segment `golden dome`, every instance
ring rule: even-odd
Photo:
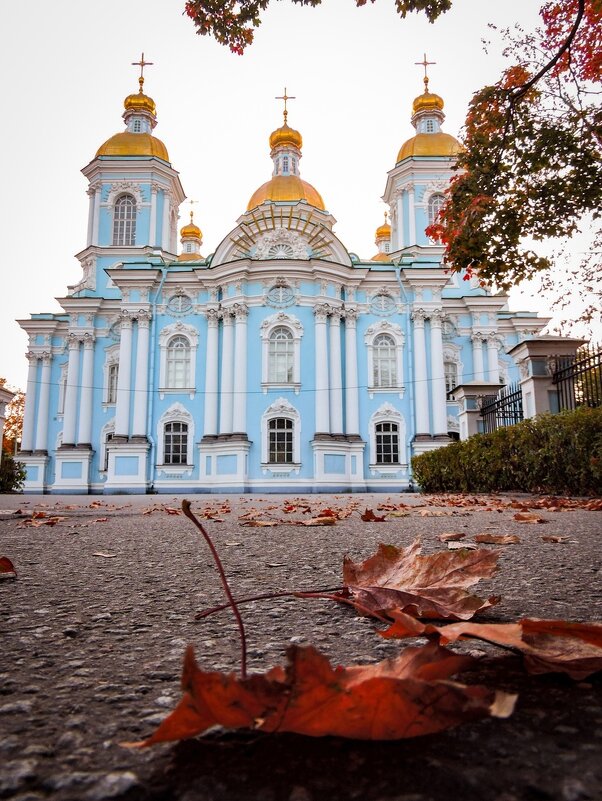
[[[302,137],[300,133],[294,129],[290,128],[285,121],[283,126],[272,132],[269,138],[269,143],[272,150],[276,147],[289,145],[301,149],[302,145]]]
[[[375,239],[384,238],[391,238],[391,227],[388,221],[388,214],[389,213],[385,212],[384,219],[384,223],[376,229],[375,235]]]
[[[430,111],[435,110],[442,111],[444,106],[444,101],[439,95],[426,91],[414,99],[412,110],[414,115],[421,111]]]
[[[252,196],[247,206],[248,211],[260,205],[265,201],[280,202],[305,200],[308,204],[321,210],[325,210],[324,202],[318,191],[309,183],[294,175],[286,176],[273,176],[271,180],[259,187]]]
[[[419,133],[404,143],[399,151],[396,162],[396,164],[409,157],[422,157],[441,156],[448,157],[457,155],[462,151],[462,147],[458,140],[449,134],[442,132],[434,133]]]
[[[113,136],[102,145],[97,151],[96,156],[150,156],[159,158],[169,163],[169,158],[167,150],[162,141],[155,137],[147,133],[135,133],[124,131]]]
[[[149,97],[141,91],[139,93],[130,95],[125,98],[124,107],[127,111],[139,112],[144,111],[156,116],[156,105],[153,99]]]
[[[370,259],[370,261],[386,262],[390,262],[391,258],[390,254],[384,252],[380,252]]]
[[[198,262],[204,260],[204,257],[199,253],[190,252],[192,253],[183,253],[179,254],[177,259],[179,262],[190,261],[194,261]]]
[[[202,234],[201,229],[192,222],[192,211],[191,213],[191,222],[181,228],[180,233],[181,237],[183,238],[187,237],[202,238]]]

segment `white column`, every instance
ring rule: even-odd
[[[32,451],[34,448],[34,427],[36,400],[38,355],[32,352],[28,352],[26,356],[29,362],[26,390],[26,399],[22,431],[21,446],[21,451]]]
[[[83,348],[82,373],[80,403],[78,436],[77,440],[78,444],[91,446],[92,434],[93,383],[94,339],[92,334],[87,333],[84,335]]]
[[[205,390],[204,434],[212,436],[217,434],[218,406],[218,317],[217,310],[211,309],[206,312],[208,325],[206,355]]]
[[[121,319],[121,333],[119,357],[119,363],[115,420],[115,436],[128,438],[129,432],[130,410],[131,376],[132,348],[132,320],[127,312],[122,312]]]
[[[87,246],[90,246],[93,242],[94,219],[95,211],[95,190],[91,185],[87,191],[89,198],[89,212],[87,234]]]
[[[431,377],[433,420],[433,435],[447,435],[447,409],[443,351],[442,326],[442,313],[439,309],[430,314],[430,340],[431,362]]]
[[[403,201],[403,191],[400,191],[397,200],[397,229],[398,235],[396,248],[401,249],[405,246],[404,237],[404,224]]]
[[[219,434],[223,434],[232,433],[233,391],[234,359],[233,319],[229,309],[226,309],[223,314],[222,325],[222,354],[221,377]]]
[[[137,342],[133,413],[132,436],[145,438],[148,432],[146,430],[148,402],[148,390],[149,341],[150,325],[150,313],[145,310],[140,310],[137,315],[138,338]]]
[[[478,381],[484,381],[484,371],[483,348],[482,349],[484,335],[478,331],[471,336],[472,345],[473,363],[473,380]]]
[[[346,374],[346,435],[359,435],[359,395],[358,380],[356,326],[357,314],[356,309],[347,309],[345,313],[345,352]]]
[[[425,324],[426,315],[423,309],[417,309],[412,313],[414,340],[414,384],[416,435],[430,435],[429,414],[429,398],[426,353]]]
[[[164,201],[163,206],[162,229],[161,235],[162,247],[163,250],[169,251],[170,245],[170,194],[164,189],[163,194]]]
[[[235,304],[235,348],[234,371],[234,392],[233,415],[233,432],[246,433],[247,378],[247,324],[248,308],[243,304]]]
[[[38,410],[37,417],[37,424],[35,434],[35,451],[46,451],[48,447],[47,439],[48,429],[49,408],[51,373],[51,368],[52,354],[45,351],[42,355],[42,367]]]
[[[488,366],[488,381],[498,383],[499,381],[499,341],[496,334],[492,333],[487,338]]]
[[[340,318],[340,311],[334,310],[330,318],[330,372],[331,380],[330,403],[331,433],[343,433],[343,404],[342,381],[341,341]]]
[[[92,240],[91,244],[95,245],[99,244],[100,207],[101,201],[101,186],[99,182],[95,187],[94,206],[94,212],[92,234]],[[109,245],[112,241],[111,237],[109,239]]]
[[[75,445],[77,405],[79,376],[80,341],[75,334],[70,334],[68,342],[69,353],[64,406],[63,433],[62,445]]]
[[[156,184],[151,184],[151,203],[150,214],[149,237],[149,244],[152,248],[156,246],[156,234],[157,212],[157,190],[158,188]]]
[[[409,238],[408,245],[411,246],[416,244],[416,231],[415,208],[415,200],[414,187],[411,183],[408,187],[408,198],[409,220]]]
[[[329,398],[329,387],[327,333],[327,318],[330,308],[324,304],[314,307],[315,323],[315,385],[316,389],[315,400],[315,417],[316,433],[330,433]]]

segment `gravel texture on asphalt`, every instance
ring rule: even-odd
[[[166,509],[180,509],[181,497],[141,496],[108,498],[0,495],[0,554],[11,558],[19,576],[0,579],[0,797],[24,801],[176,800],[183,801],[596,801],[602,800],[602,703],[600,674],[578,683],[560,675],[527,676],[518,656],[493,660],[503,652],[478,641],[451,646],[483,657],[480,664],[461,679],[520,694],[514,715],[506,720],[487,720],[435,735],[394,742],[360,742],[341,739],[217,732],[193,740],[141,750],[126,749],[120,743],[148,737],[180,697],[179,678],[184,647],[192,642],[200,665],[226,671],[238,670],[239,648],[236,625],[229,610],[197,622],[195,612],[223,601],[223,592],[208,550],[189,520]],[[602,511],[537,509],[545,524],[516,522],[512,498],[528,504],[534,496],[465,497],[456,508],[444,496],[400,495],[301,496],[314,516],[323,508],[354,510],[350,516],[329,527],[301,527],[285,522],[275,527],[250,528],[239,525],[239,517],[255,508],[260,519],[303,520],[310,514],[282,510],[296,495],[283,496],[189,496],[194,511],[216,510],[219,519],[205,522],[220,552],[235,595],[240,596],[273,590],[340,587],[343,555],[366,559],[381,541],[405,547],[420,535],[426,553],[446,548],[436,537],[443,532],[463,532],[469,542],[479,533],[518,534],[521,543],[501,546],[499,573],[475,589],[483,597],[499,593],[503,600],[479,619],[509,622],[524,617],[559,618],[575,621],[602,621],[602,589],[599,579]],[[289,642],[314,644],[338,664],[371,663],[396,654],[405,645],[376,637],[377,623],[333,602],[281,598],[243,605],[251,671],[260,671],[282,662]],[[381,504],[409,504],[408,515],[366,524],[359,515],[367,507],[376,511]],[[53,525],[25,526],[33,510],[65,518]],[[563,535],[562,543],[543,542],[542,535]]]

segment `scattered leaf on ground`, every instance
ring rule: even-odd
[[[541,538],[543,542],[550,543],[565,543],[569,542],[569,536],[553,535],[543,535]]]
[[[474,538],[475,542],[483,544],[505,545],[508,544],[519,544],[521,541],[517,535],[510,534],[504,535],[499,535],[486,533],[482,533],[475,536]]]
[[[2,556],[0,559],[0,574],[9,577],[13,576],[16,577],[16,570],[11,560],[7,556]]]
[[[530,512],[516,512],[513,517],[517,522],[530,523],[546,523],[547,521],[536,513]]]
[[[279,521],[258,520],[251,518],[251,519],[239,521],[239,526],[254,527],[272,527],[278,525]]]
[[[93,553],[93,556],[107,558],[113,558],[117,555],[114,553],[100,552],[97,552]]]
[[[465,533],[459,532],[445,532],[437,536],[438,540],[444,543],[453,542],[461,540],[465,538]]]
[[[288,647],[288,665],[242,679],[235,675],[203,670],[197,666],[191,646],[186,651],[182,681],[184,694],[178,706],[162,723],[154,734],[143,742],[129,745],[143,746],[194,737],[217,725],[232,729],[243,728],[266,732],[293,732],[309,736],[335,736],[371,740],[392,740],[429,734],[484,717],[508,717],[512,712],[516,697],[477,686],[465,686],[449,680],[451,676],[470,665],[472,660],[430,643],[420,648],[406,648],[397,658],[372,665],[333,668],[325,656],[312,647]]]
[[[302,521],[296,521],[296,525],[307,526],[307,527],[316,526],[326,526],[335,525],[337,522],[337,517],[332,515],[326,516],[321,516]]]
[[[372,509],[366,508],[364,512],[360,515],[363,522],[382,522],[386,521],[386,515],[380,516],[376,515]]]
[[[449,550],[462,550],[460,549],[476,550],[478,546],[473,543],[453,541],[447,543]]]
[[[469,593],[466,588],[478,583],[482,578],[489,578],[496,572],[499,552],[489,549],[442,551],[426,555],[422,555],[419,537],[410,546],[400,549],[392,545],[380,544],[377,552],[362,563],[356,563],[345,557],[343,568],[343,579],[347,589],[347,602],[357,602],[358,611],[365,613],[376,613],[381,616],[391,609],[399,609],[417,617],[436,618],[470,619],[476,612],[493,605],[500,600],[495,595],[485,600]]]

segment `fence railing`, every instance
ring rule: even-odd
[[[522,390],[518,384],[512,384],[501,389],[496,396],[486,396],[482,399],[481,410],[481,415],[483,422],[483,429],[485,433],[490,433],[501,427],[514,425],[523,420]]]
[[[552,382],[557,388],[559,410],[572,410],[580,406],[597,407],[602,406],[602,347],[590,345],[580,348],[574,356],[558,356],[550,358],[550,368],[552,372]]]

